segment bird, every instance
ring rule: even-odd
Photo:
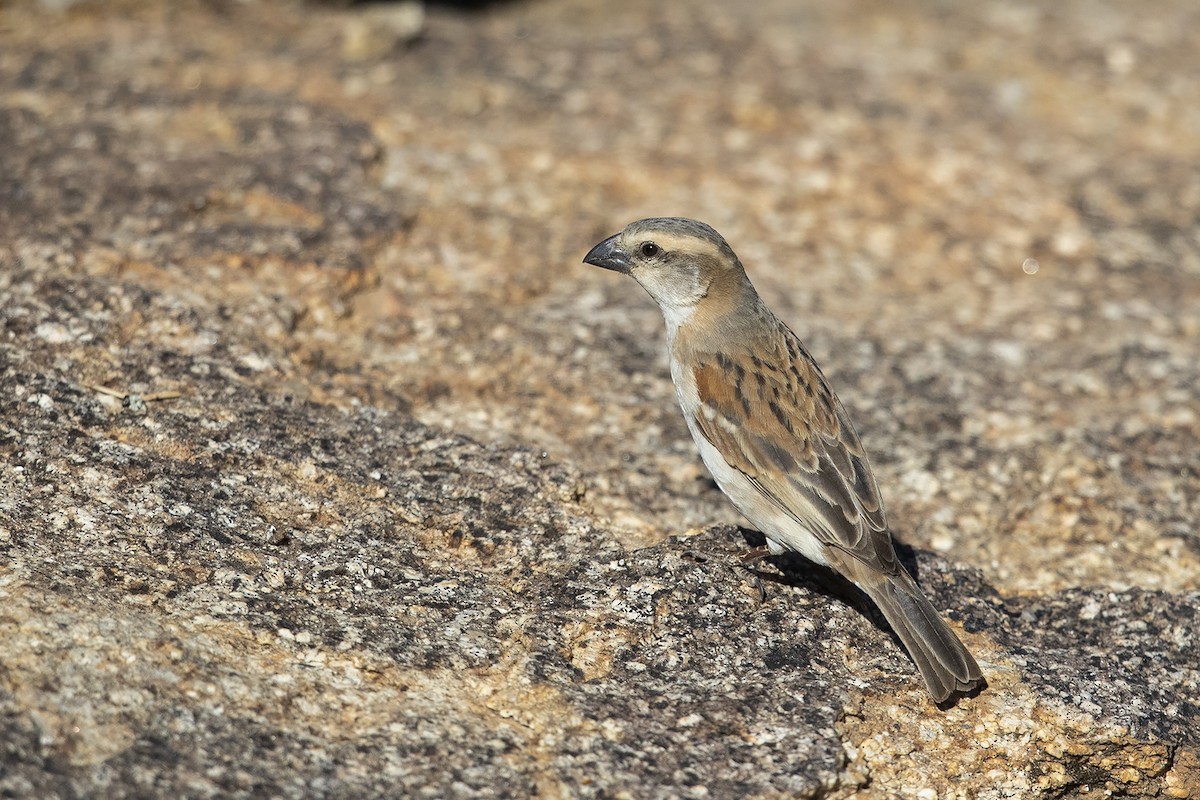
[[[983,684],[983,675],[975,659],[898,560],[874,473],[844,406],[801,341],[762,301],[729,243],[711,226],[690,218],[666,217],[638,220],[592,247],[583,263],[629,275],[657,302],[666,323],[671,377],[689,430],[706,467],[729,500],[767,538],[762,556],[798,552],[812,562],[832,569],[862,590],[876,604],[911,656],[933,701],[940,703]]]

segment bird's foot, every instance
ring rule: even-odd
[[[766,546],[754,548],[742,554],[732,561],[718,560],[707,554],[693,550],[687,550],[682,555],[699,563],[717,563],[735,570],[743,570],[749,573],[758,595],[758,605],[765,603],[767,595],[765,585],[759,573],[752,565],[756,562],[771,555]]]
[[[747,568],[765,558],[769,557],[773,554],[767,545],[763,545],[758,547],[752,548],[746,551],[739,556],[739,561],[740,565]]]

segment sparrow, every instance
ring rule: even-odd
[[[589,250],[583,262],[632,276],[659,305],[666,323],[671,375],[685,420],[705,465],[727,497],[767,539],[766,556],[795,551],[851,581],[877,605],[913,659],[933,700],[939,703],[979,685],[983,679],[978,664],[898,560],[886,520],[883,503],[865,451],[841,402],[800,340],[760,299],[737,256],[722,236],[707,224],[684,218],[639,219]]]

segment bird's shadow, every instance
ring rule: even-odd
[[[789,552],[778,555],[771,555],[760,559],[775,567],[779,572],[761,571],[752,563],[743,565],[760,580],[785,586],[808,589],[824,596],[841,601],[855,608],[879,630],[891,636],[896,642],[900,642],[882,614],[870,598],[852,582],[830,568],[812,561],[797,552]],[[915,555],[911,547],[897,543],[896,550],[903,567],[916,579],[917,569]],[[751,549],[765,547],[766,537],[756,530],[739,527],[738,531]]]
[[[902,653],[912,661],[912,657],[874,602],[852,582],[828,567],[816,563],[797,553],[789,552],[762,558],[777,569],[778,573],[761,571],[752,564],[741,564],[759,580],[792,587],[803,588],[850,605],[866,618],[879,630],[889,636]],[[915,549],[908,545],[892,540],[901,566],[919,583],[919,567]],[[750,548],[754,549],[766,546],[766,538],[761,532],[739,526],[738,530]],[[956,705],[962,697],[975,697],[987,685],[982,683],[970,691],[953,695],[945,701],[937,704],[940,709],[946,710]]]

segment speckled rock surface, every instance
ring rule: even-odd
[[[473,14],[409,2],[380,7],[133,1],[108,4],[21,2],[0,6],[0,797],[403,796],[1200,797],[1200,410],[1200,60],[1195,3],[1167,0],[1148,14],[1110,4],[796,3],[507,3]],[[704,473],[673,402],[656,309],[633,284],[577,263],[590,244],[639,216],[698,216],[726,234],[767,300],[806,341],[845,401],[869,450],[906,557],[985,667],[989,688],[944,710],[928,703],[910,664],[869,608],[796,561],[764,564],[761,581],[728,563],[755,541]]]

